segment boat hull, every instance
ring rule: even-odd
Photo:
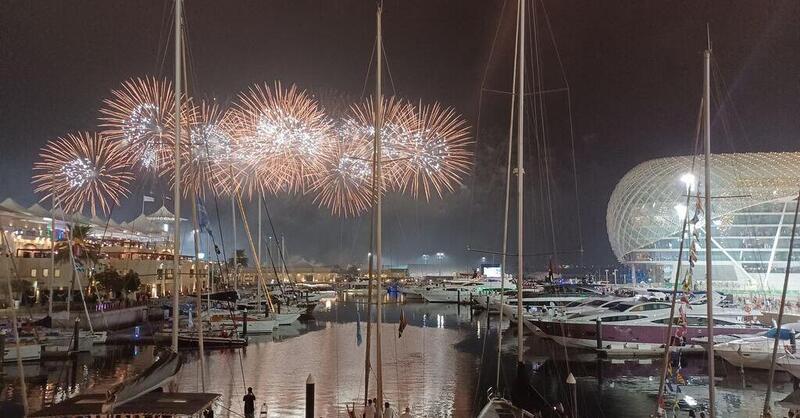
[[[37,361],[41,359],[42,347],[40,344],[23,344],[19,346],[19,356],[22,361]],[[2,362],[6,363],[11,362],[16,362],[18,359],[16,344],[7,342],[4,348]]]
[[[647,323],[635,324],[616,324],[602,323],[601,336],[602,347],[613,346],[620,344],[648,344],[663,345],[667,340],[668,325]],[[598,338],[596,324],[575,323],[551,321],[531,320],[531,324],[538,328],[555,341],[569,347],[584,348],[596,348]],[[735,327],[720,327],[715,327],[715,335],[728,333],[745,334],[754,334],[765,330],[761,328]],[[685,340],[689,342],[692,338],[707,336],[707,328],[702,326],[689,326]]]

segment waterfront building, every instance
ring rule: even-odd
[[[742,153],[713,155],[711,160],[712,204],[713,280],[717,289],[748,290],[780,289],[783,283],[796,200],[800,184],[800,152],[778,153]],[[618,183],[611,196],[607,210],[607,230],[612,249],[619,261],[627,265],[638,282],[665,283],[674,279],[689,191],[689,218],[694,218],[698,201],[697,190],[704,191],[704,157],[681,156],[646,161],[633,168]],[[703,285],[705,277],[705,245],[704,216],[701,209],[698,214],[698,262],[694,269],[695,284]],[[793,254],[789,289],[800,290],[800,251]],[[689,236],[688,230],[683,239],[688,250]]]
[[[122,272],[132,270],[139,274],[142,283],[152,296],[160,296],[172,288],[172,268],[173,250],[170,232],[174,215],[164,206],[149,214],[142,214],[129,222],[118,222],[112,219],[92,218],[79,214],[67,214],[60,210],[48,210],[38,204],[26,207],[9,198],[0,202],[0,221],[9,239],[11,257],[0,257],[0,281],[18,277],[31,283],[36,295],[52,286],[58,291],[64,291],[70,285],[72,266],[68,263],[57,263],[53,266],[51,259],[52,240],[64,240],[67,226],[71,224],[89,226],[89,240],[98,246],[100,262],[94,266],[95,272],[110,267]],[[184,255],[181,277],[190,279],[181,282],[181,288],[187,292],[194,282],[194,257]],[[206,277],[209,266],[203,262],[198,271]],[[185,242],[191,239],[191,228],[185,227]],[[6,286],[0,286],[0,294],[6,295]],[[7,248],[2,248],[3,253],[7,253]]]

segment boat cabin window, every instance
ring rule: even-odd
[[[687,326],[707,326],[707,319],[704,317],[687,317]],[[719,319],[715,319],[714,322],[715,325],[736,325],[736,323]],[[667,318],[664,318],[652,321],[654,323],[667,324],[669,319]],[[673,320],[673,325],[680,325],[680,318],[676,316]]]
[[[574,301],[572,302],[571,302],[566,305],[565,306],[569,308],[572,307],[576,307],[584,304],[580,301]]]
[[[646,303],[633,307],[628,311],[635,312],[648,311],[655,310],[666,309],[670,308],[671,304],[661,303]]]
[[[601,306],[607,303],[609,301],[605,300],[595,300],[585,304],[586,306],[590,306],[597,307]]]
[[[613,322],[628,321],[641,319],[646,317],[642,315],[618,315],[616,316],[602,317],[602,322]]]

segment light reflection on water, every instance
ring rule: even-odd
[[[220,393],[222,397],[215,408],[217,417],[239,417],[242,413],[242,398],[247,386],[253,386],[257,399],[257,408],[266,401],[271,417],[304,417],[306,377],[312,373],[316,382],[316,416],[346,417],[345,404],[362,404],[365,345],[356,346],[357,317],[366,342],[366,302],[364,298],[343,297],[340,301],[325,301],[313,321],[281,327],[271,336],[253,336],[245,349],[207,352],[206,391]],[[496,318],[488,326],[484,315],[473,316],[467,308],[444,304],[398,303],[396,299],[386,298],[383,332],[384,396],[399,409],[409,405],[418,416],[473,416],[480,408],[486,388],[495,385]],[[533,390],[524,396],[530,405],[550,407],[569,398],[564,381],[569,370],[577,376],[580,416],[639,417],[651,414],[658,384],[657,362],[637,361],[597,361],[593,353],[570,352],[568,369],[563,348],[529,337],[525,357],[533,372],[531,383]],[[49,362],[25,365],[31,408],[35,410],[76,393],[104,392],[107,388],[145,368],[153,361],[152,346],[108,346],[95,348],[91,355],[81,355],[77,362]],[[729,375],[719,387],[720,412],[731,417],[758,416],[765,386],[763,373],[748,371],[744,389],[738,372],[720,362],[717,373]],[[197,352],[185,352],[185,363],[172,388],[187,391],[202,390]],[[513,330],[504,332],[503,382],[509,388],[515,371],[516,342]],[[15,381],[18,372],[13,365],[6,365],[0,401],[19,397]],[[687,376],[702,376],[706,372],[702,358],[688,358],[684,367]],[[780,400],[791,391],[791,385],[783,375],[773,399]],[[704,402],[706,386],[697,385],[684,388],[684,392]],[[409,324],[400,339],[396,327],[402,310]],[[375,397],[375,378],[373,370],[370,385],[370,396]],[[543,403],[532,392],[547,398]]]

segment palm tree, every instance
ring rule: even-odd
[[[87,271],[98,261],[99,249],[98,245],[89,241],[90,226],[73,224],[69,226],[72,244],[72,253],[70,252],[69,241],[65,239],[56,242],[55,247],[55,263],[67,263],[71,265],[70,255],[74,255],[75,261],[87,267]],[[70,290],[74,288],[75,276],[75,269],[71,268],[72,272],[71,277]],[[72,297],[71,292],[67,297],[71,300]]]

